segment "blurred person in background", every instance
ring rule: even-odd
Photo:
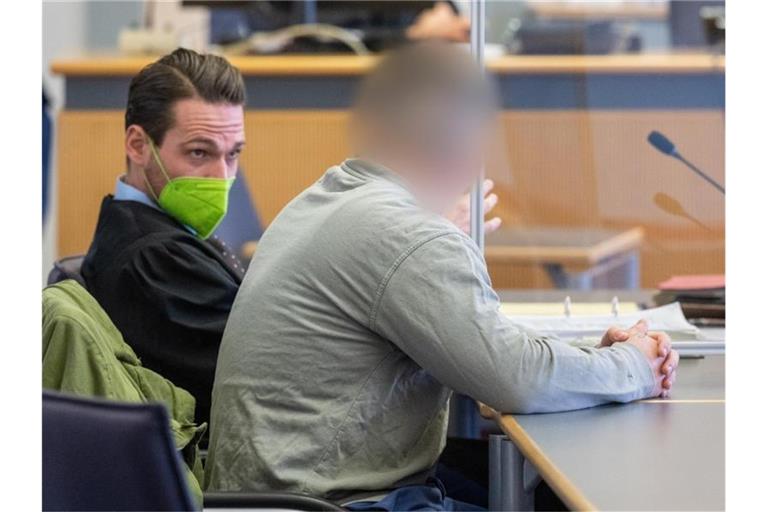
[[[320,23],[354,31],[370,51],[382,51],[410,41],[434,39],[466,43],[469,39],[470,21],[460,11],[456,2],[444,1],[404,0],[394,1],[345,1],[271,1],[243,2],[237,7],[217,6],[216,2],[206,1],[201,3],[211,8],[212,43],[226,45],[244,40],[254,33],[267,33],[295,25]],[[330,52],[350,51],[346,46],[326,39],[300,37],[279,50],[287,53]]]

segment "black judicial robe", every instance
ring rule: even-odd
[[[233,257],[217,244],[197,238],[182,225],[164,212],[135,201],[116,201],[108,195],[102,203],[94,238],[82,265],[82,274],[88,290],[98,301],[146,367],[155,371],[191,393],[196,399],[196,422],[209,421],[213,382],[218,352],[227,319],[243,276],[242,269],[235,266]]]

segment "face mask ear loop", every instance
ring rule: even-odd
[[[151,138],[148,137],[148,143],[150,147],[151,152],[162,173],[168,182],[171,181],[160,159],[156,146]],[[159,203],[159,199],[149,181],[146,173],[146,169],[142,169],[143,171],[143,177],[146,184],[155,202]]]

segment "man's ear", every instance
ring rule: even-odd
[[[125,140],[125,147],[126,155],[129,161],[138,167],[146,168],[149,164],[151,153],[147,140],[147,136],[143,128],[137,125],[131,125],[126,129]]]

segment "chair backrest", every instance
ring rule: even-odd
[[[55,262],[53,268],[49,274],[47,284],[49,285],[57,283],[67,279],[73,279],[83,286],[85,286],[85,284],[81,274],[81,268],[85,255],[76,255],[72,256],[66,257]]]
[[[247,183],[243,172],[239,170],[238,175],[230,191],[228,213],[215,232],[216,236],[232,248],[240,258],[243,245],[248,242],[260,239],[263,229],[256,209],[251,198]],[[242,262],[247,265],[247,261]]]
[[[164,406],[157,404],[131,404],[84,398],[43,391],[43,510],[196,510],[188,489],[182,467],[168,425],[168,418]]]

